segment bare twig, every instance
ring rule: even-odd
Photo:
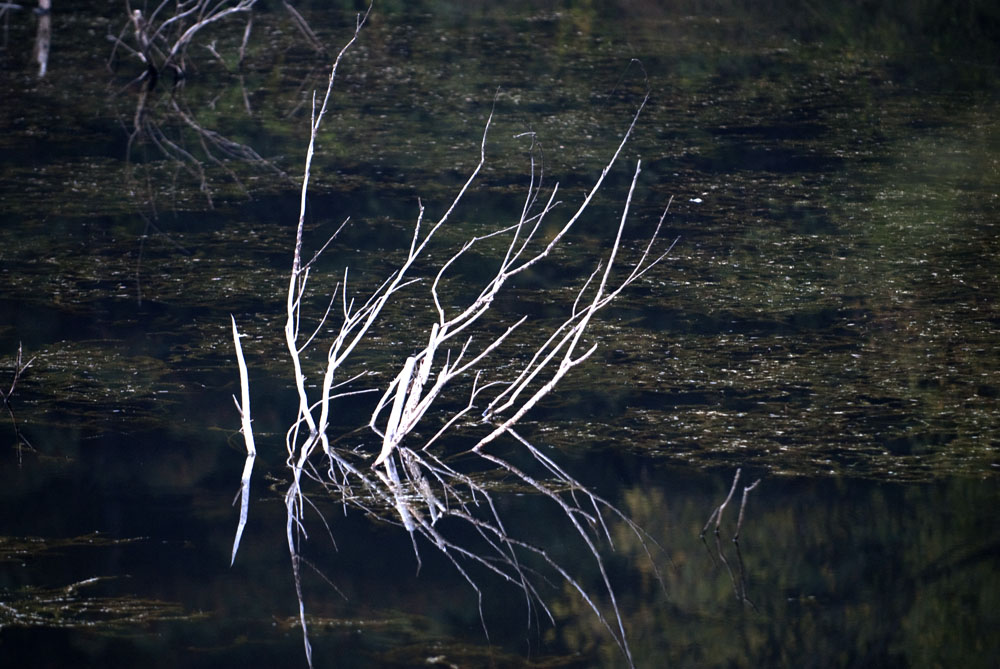
[[[317,53],[322,54],[326,54],[326,49],[304,18],[287,0],[283,0],[283,5],[291,17],[293,22],[306,39]]]
[[[734,544],[738,542],[744,518],[744,515],[749,493],[761,482],[761,479],[757,479],[753,484],[744,487],[737,525],[733,539]]]
[[[240,374],[241,398],[238,402],[234,396],[234,400],[241,417],[241,431],[243,435],[247,451],[247,455],[241,480],[241,495],[240,518],[233,545],[231,560],[231,567],[234,562],[248,517],[250,485],[252,472],[256,456],[256,448],[254,440],[250,410],[249,387],[248,371],[246,366],[235,318],[231,316],[234,345]]]
[[[36,358],[32,358],[25,363],[23,360],[23,349],[20,342],[18,348],[14,361],[13,374],[9,389],[5,392],[0,388],[0,398],[9,415],[14,430],[18,453],[19,463],[20,463],[21,450],[24,446],[34,451],[29,441],[23,435],[18,425],[13,409],[11,401],[18,383],[23,373],[31,366]]]
[[[22,374],[31,366],[35,359],[34,357],[24,364],[23,359],[23,346],[19,342],[18,350],[14,362],[14,372],[9,389],[5,392],[0,388],[0,396],[5,406],[9,406],[11,397],[14,392]]]
[[[725,509],[732,497],[736,489],[741,473],[741,469],[737,468],[731,488],[725,500],[715,509],[701,532],[700,536],[703,537],[711,525],[715,520],[715,532],[718,536],[723,513]]]
[[[703,543],[709,527],[715,522],[715,554],[709,553],[713,560],[717,556],[728,572],[735,596],[743,603],[747,604],[756,609],[755,604],[749,599],[745,568],[740,547],[739,538],[749,493],[760,483],[762,479],[758,479],[751,484],[744,487],[735,533],[732,540],[735,546],[737,561],[738,573],[735,575],[722,547],[720,532],[720,526],[725,508],[732,498],[736,490],[741,473],[741,469],[737,469],[729,492],[726,498],[713,512],[700,534]],[[707,550],[709,544],[705,543]]]

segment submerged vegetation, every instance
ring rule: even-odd
[[[145,599],[129,595],[96,594],[112,577],[93,576],[67,585],[56,587],[44,587],[29,585],[14,589],[0,589],[0,627],[27,627],[90,628],[110,633],[125,628],[146,625],[156,621],[173,620],[195,620],[199,617],[188,614],[176,603]],[[140,540],[105,537],[94,534],[58,540],[36,537],[0,537],[0,563],[16,561],[21,563],[52,554],[125,545]]]

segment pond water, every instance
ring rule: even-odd
[[[522,434],[648,533],[647,545],[611,516],[603,558],[636,666],[998,666],[1000,595],[1000,303],[1000,67],[1000,18],[988,3],[853,4],[816,10],[777,0],[763,3],[378,3],[341,67],[317,146],[305,232],[308,256],[350,215],[351,219],[314,267],[306,317],[317,323],[346,264],[358,295],[377,286],[404,258],[420,204],[439,218],[475,166],[486,120],[493,111],[483,172],[415,276],[426,279],[464,240],[518,220],[530,175],[527,132],[533,133],[546,188],[558,182],[563,209],[571,212],[599,176],[647,93],[649,98],[618,164],[566,245],[495,300],[494,336],[522,313],[543,329],[559,321],[614,235],[637,160],[643,161],[623,242],[624,260],[634,262],[667,205],[661,248],[678,239],[670,255],[599,315],[586,341],[599,349],[523,420]],[[0,119],[0,388],[5,394],[0,495],[0,663],[4,666],[306,666],[295,588],[285,537],[286,435],[297,403],[282,332],[312,91],[325,88],[330,62],[354,30],[355,3],[296,3],[323,54],[279,3],[258,4],[240,65],[245,16],[219,21],[190,43],[181,82],[165,73],[151,92],[135,81],[144,67],[108,35],[131,40],[125,8],[97,1],[47,16],[3,9]],[[523,591],[487,573],[473,573],[483,597],[428,543],[420,545],[420,570],[408,534],[316,492],[303,550],[306,611],[316,666],[627,666],[625,655],[583,600],[560,580],[538,585],[556,624],[527,609]],[[568,569],[608,614],[601,574],[561,510],[546,498],[497,483],[495,497],[504,523]],[[382,390],[434,321],[433,306],[415,289],[389,304],[354,366]],[[229,314],[244,333],[258,451],[249,521],[234,567],[228,565],[239,511],[232,506],[246,454],[232,395],[240,393]],[[373,399],[358,395],[337,416],[336,432],[374,457],[381,440],[353,429],[366,423]],[[496,248],[485,248],[455,267],[449,300],[492,275]],[[741,476],[718,533],[700,534],[740,470]],[[44,77],[35,56],[45,19],[52,33]],[[531,353],[519,335],[494,372]],[[760,481],[746,496],[739,543],[732,543],[744,487]],[[454,528],[456,541],[476,541],[471,529]]]

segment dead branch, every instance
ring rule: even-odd
[[[738,468],[735,474],[730,491],[724,501],[714,510],[706,524],[699,535],[703,538],[714,520],[715,524],[715,532],[717,536],[719,533],[723,512],[731,499],[736,489],[741,473],[741,468]]]
[[[20,462],[21,450],[24,447],[34,451],[29,441],[25,438],[18,425],[13,409],[11,400],[23,373],[31,366],[36,358],[31,358],[27,362],[23,362],[23,349],[20,343],[14,360],[13,373],[9,388],[6,392],[0,387],[0,399],[8,413],[15,433],[15,437],[18,453],[19,462]]]
[[[341,449],[328,434],[343,386],[361,377],[339,381],[344,365],[361,348],[390,300],[418,280],[412,275],[483,169],[494,112],[486,118],[476,165],[438,220],[426,221],[424,206],[419,204],[405,257],[372,291],[358,296],[349,292],[347,268],[317,326],[305,330],[302,311],[316,254],[308,263],[303,261],[303,236],[311,170],[319,129],[327,111],[339,65],[366,22],[368,14],[358,16],[355,33],[334,59],[322,99],[313,94],[310,135],[300,193],[299,214],[286,299],[285,340],[298,399],[297,414],[285,437],[290,482],[285,493],[287,542],[293,569],[307,659],[312,664],[300,567],[302,541],[308,539],[305,514],[309,501],[305,484],[312,481],[339,503],[403,528],[411,537],[419,569],[421,539],[438,549],[477,594],[482,617],[482,593],[469,567],[485,569],[522,589],[530,613],[536,610],[555,621],[535,582],[539,565],[578,593],[618,645],[631,666],[632,656],[616,595],[602,558],[603,547],[612,545],[606,514],[625,523],[646,547],[649,537],[610,502],[597,496],[516,431],[516,425],[572,371],[590,358],[598,346],[585,338],[598,313],[665,258],[670,249],[653,251],[669,204],[637,258],[621,273],[624,234],[642,167],[637,161],[612,241],[588,278],[583,280],[563,322],[538,334],[535,352],[521,364],[494,365],[512,334],[528,326],[527,316],[516,317],[498,332],[484,324],[498,296],[515,276],[545,260],[572,233],[620,157],[645,106],[644,99],[591,189],[548,239],[540,240],[542,225],[558,214],[558,183],[545,192],[532,155],[529,184],[519,219],[493,232],[468,239],[441,264],[429,286],[425,344],[406,359],[381,392],[367,425],[381,443],[377,450]],[[601,575],[610,616],[597,597],[543,548],[520,539],[504,525],[488,482],[460,471],[439,447],[444,436],[466,445],[465,458],[516,480],[522,489],[536,492],[558,506]],[[446,308],[440,292],[448,275],[466,253],[486,240],[506,239],[495,272],[465,304]],[[485,548],[472,549],[452,541],[437,525],[446,516],[474,527]],[[491,451],[490,445],[502,438],[519,447],[519,454],[545,471],[545,478],[536,477],[514,460]],[[316,344],[320,332],[333,330],[321,368],[308,371],[303,354]],[[446,395],[471,384],[466,404],[456,410]],[[240,407],[245,437],[249,429],[249,398],[245,395]],[[444,422],[425,438],[416,435],[431,421]],[[248,490],[252,463],[248,457],[240,490]],[[246,518],[242,510],[232,555],[234,559]],[[244,371],[235,323],[234,337],[242,379]],[[423,314],[414,313],[410,327],[419,328]],[[473,413],[479,401],[487,403],[484,411]]]

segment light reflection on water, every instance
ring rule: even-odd
[[[327,255],[330,269],[349,259],[359,289],[390,263],[415,216],[417,195],[439,209],[475,160],[481,126],[500,83],[490,165],[448,242],[488,228],[519,206],[527,162],[513,135],[533,128],[544,144],[548,180],[560,179],[568,207],[612,145],[644,82],[621,64],[641,55],[654,93],[628,155],[643,158],[637,221],[655,220],[668,197],[676,196],[666,235],[682,237],[670,260],[600,323],[601,357],[535,413],[527,431],[652,533],[665,549],[649,562],[629,534],[616,531],[616,553],[608,557],[639,666],[862,664],[995,666],[998,406],[997,151],[995,89],[966,73],[943,84],[917,60],[860,47],[829,50],[773,30],[748,30],[747,17],[666,17],[639,27],[622,18],[606,31],[574,14],[450,24],[423,17],[408,25],[389,14],[373,24],[344,80],[335,130],[322,138],[309,231],[317,240],[349,214],[357,217]],[[258,470],[280,477],[290,397],[281,348],[282,300],[296,201],[285,181],[247,169],[250,202],[220,171],[211,212],[202,193],[153,152],[133,156],[133,182],[124,182],[119,117],[128,118],[132,101],[123,96],[77,120],[58,99],[76,89],[98,101],[106,81],[55,54],[47,82],[2,84],[38,103],[27,129],[24,113],[8,119],[10,158],[4,158],[0,356],[6,362],[20,340],[36,361],[19,385],[12,408],[30,447],[8,453],[3,467],[4,537],[39,538],[51,551],[22,551],[0,564],[0,658],[28,666],[104,661],[108,664],[275,666],[302,657],[287,559],[280,544],[284,518],[263,476],[238,566],[226,569],[234,519],[230,505],[242,459],[230,394],[236,389],[227,315],[246,323],[258,435],[272,444]],[[432,556],[417,577],[406,536],[330,510],[337,553],[317,529],[312,556],[348,600],[311,575],[308,596],[317,656],[360,666],[421,664],[430,657],[517,667],[526,656],[579,654],[578,665],[621,664],[620,654],[578,599],[552,592],[559,627],[528,631],[518,594],[502,584],[488,584],[486,610],[494,650],[485,641],[472,592]],[[241,116],[242,97],[227,73],[209,66],[183,90],[200,119],[241,135],[295,174],[302,146],[295,96],[312,62],[291,46],[281,64],[262,52],[249,70],[254,116]],[[569,249],[497,305],[501,312],[553,319],[572,290],[549,291],[546,286],[596,245],[625,177],[613,173],[604,207]],[[697,535],[739,465],[765,477],[751,496],[739,556],[731,542],[698,542]],[[567,561],[577,548],[554,512],[532,498],[514,497],[505,512]],[[377,332],[367,364],[376,369],[410,347],[420,325],[410,321]],[[97,530],[129,545],[93,546],[60,543]],[[102,606],[118,610],[97,623],[83,614]],[[258,26],[282,45],[272,16]],[[68,586],[96,577],[112,577],[61,595]],[[454,59],[456,42],[482,57]],[[68,626],[28,624],[58,614]],[[745,583],[749,603],[738,600],[734,583]],[[667,586],[661,592],[650,567],[658,566]],[[390,317],[417,303],[409,294]],[[45,608],[62,597],[80,606]]]

